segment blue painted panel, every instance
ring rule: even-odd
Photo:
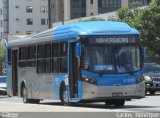
[[[54,86],[54,94],[55,98],[53,99],[57,100],[60,100],[59,93],[60,89],[60,85],[63,80],[65,83],[65,75],[67,74],[57,74],[53,75],[53,79],[52,77],[54,83],[53,88]]]
[[[100,75],[89,72],[82,70],[82,75],[83,75],[93,78],[97,81],[97,85],[100,86],[106,86],[121,85],[129,85],[136,84],[136,79],[142,75],[143,73],[143,69],[139,71],[134,73],[133,75],[129,74],[103,74],[102,76]]]
[[[79,102],[82,98],[82,92],[83,90],[82,85],[82,81],[78,81],[78,100]]]

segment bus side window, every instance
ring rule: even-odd
[[[60,58],[59,54],[60,56],[60,47],[59,42],[57,43],[53,43],[52,46],[52,73],[59,73],[60,71],[59,64],[60,66],[59,56]]]
[[[51,73],[51,43],[47,43],[49,44],[45,44],[45,73]]]
[[[36,46],[34,44],[33,46],[29,46],[28,49],[28,62],[27,63],[28,67],[36,67]]]
[[[28,56],[28,52],[27,47],[20,47],[19,50],[19,67],[27,67],[27,61],[26,61]]]
[[[37,46],[37,73],[44,73],[45,72],[44,65],[44,45],[42,44],[38,45]]]

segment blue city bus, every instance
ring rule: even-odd
[[[145,97],[145,90],[143,74],[143,68],[144,50],[141,44],[138,31],[127,24],[122,22],[102,21],[90,21],[88,22],[82,22],[63,25],[47,30],[41,33],[37,34],[30,38],[26,38],[10,41],[8,42],[7,49],[7,92],[9,96],[18,96],[22,97],[24,103],[38,103],[43,99],[59,100],[62,104],[88,102],[105,102],[106,105],[111,104],[117,106],[124,106],[126,99],[139,99]]]

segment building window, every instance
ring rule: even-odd
[[[16,21],[19,21],[19,18],[16,18]]]
[[[2,39],[2,35],[3,35],[1,31],[0,39]]]
[[[40,8],[40,12],[45,13],[45,6],[41,6]]]
[[[16,31],[17,34],[21,32],[17,31]]]
[[[27,25],[33,25],[33,19],[27,19],[26,22],[27,20]]]
[[[27,31],[26,34],[28,35],[33,33],[33,31]]]
[[[0,9],[0,15],[2,15],[2,9]]]
[[[41,19],[41,25],[45,25],[45,19]]]
[[[93,4],[93,0],[90,0],[90,4]]]
[[[91,12],[90,14],[92,17],[93,13],[93,12]]]
[[[137,2],[143,5],[149,4],[151,1],[152,0],[129,0],[129,4],[131,4]]]
[[[48,12],[48,6],[46,6],[46,12]]]
[[[26,12],[29,13],[33,11],[33,7],[31,6],[26,6]]]
[[[120,8],[121,8],[121,0],[98,0],[98,12],[100,13],[104,13],[114,11]]]
[[[2,27],[3,23],[2,25],[2,20],[0,20],[0,27]]]
[[[15,8],[19,8],[19,6],[15,6]]]

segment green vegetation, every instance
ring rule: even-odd
[[[3,69],[5,66],[5,59],[6,51],[4,46],[0,45],[0,75],[4,75],[3,70]]]
[[[94,17],[92,17],[92,18],[84,20],[80,19],[79,22],[80,22],[93,21],[105,21],[105,19]]]
[[[147,46],[148,56],[159,55],[160,55],[160,0],[153,0],[149,5],[145,7],[140,9],[133,5],[131,7],[127,8],[120,9],[117,11],[117,15],[118,17],[111,20],[113,20],[127,22],[129,25],[139,30],[141,34],[141,39],[143,40],[143,44],[146,48]]]
[[[148,56],[151,56],[160,55],[160,0],[152,0],[152,2],[147,6],[141,7],[143,8],[137,8],[141,6],[142,5],[138,3],[134,3],[127,8],[122,8],[118,10],[117,11],[117,17],[115,18],[110,18],[107,20],[120,21],[125,22],[129,24],[131,26],[139,30],[141,34],[141,37],[139,37],[143,40],[143,44],[146,48],[147,47]],[[79,20],[80,22],[87,21],[102,21],[106,20],[104,19],[93,17],[93,18],[85,20]]]

